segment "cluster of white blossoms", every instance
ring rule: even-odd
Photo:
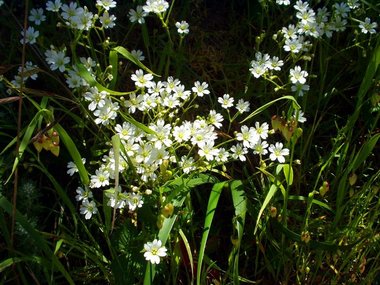
[[[96,20],[99,20],[102,29],[114,28],[116,17],[108,12],[110,8],[116,7],[116,2],[109,0],[97,0],[96,5],[100,8],[98,12],[103,14],[94,15],[90,10],[89,12],[87,7],[81,7],[75,2],[71,2],[68,4],[62,4],[61,0],[46,1],[46,11],[59,13],[59,17],[67,27],[72,28],[77,30],[88,31],[96,26]],[[35,44],[39,35],[39,31],[32,26],[30,26],[25,30],[21,31],[21,38],[20,42],[23,44]],[[46,19],[43,8],[32,8],[28,18],[29,22],[37,26],[41,25]]]
[[[309,51],[312,46],[312,40],[324,37],[331,38],[334,32],[340,32],[344,31],[348,25],[348,19],[351,12],[356,10],[360,5],[357,0],[350,0],[346,2],[336,3],[332,6],[330,11],[327,7],[321,7],[315,10],[310,6],[308,1],[297,0],[293,6],[295,13],[296,23],[284,27],[272,37],[277,40],[280,39],[280,44],[285,51],[301,58],[301,54]],[[256,52],[255,59],[251,61],[249,70],[255,78],[259,78],[263,76],[267,78],[272,76],[274,71],[279,71],[284,64],[284,61],[275,56],[272,57],[267,54]],[[302,71],[300,66],[296,66],[290,69],[290,74],[291,90],[299,97],[303,96],[305,92],[309,91],[310,87],[306,82],[308,72]],[[376,34],[377,22],[372,22],[370,18],[366,17],[364,21],[358,20],[359,24],[358,26],[363,34]],[[276,4],[288,6],[292,3],[288,0],[276,0]]]
[[[148,189],[162,183],[165,176],[162,169],[169,169],[178,175],[204,171],[232,161],[246,161],[246,155],[258,155],[260,159],[265,159],[265,155],[269,154],[268,160],[283,163],[289,152],[282,143],[268,144],[267,139],[269,135],[269,124],[256,122],[254,127],[242,126],[240,132],[236,132],[228,144],[219,135],[224,119],[222,115],[214,110],[210,110],[203,116],[199,115],[192,121],[181,119],[181,112],[187,108],[198,97],[202,97],[210,93],[207,82],[195,82],[191,90],[187,90],[180,80],[169,76],[165,81],[154,81],[154,76],[140,69],[131,75],[131,80],[135,83],[136,91],[130,94],[128,98],[122,99],[120,105],[108,92],[100,91],[95,87],[89,87],[84,94],[84,99],[89,102],[88,108],[93,114],[95,123],[113,129],[114,133],[118,135],[122,144],[122,154],[118,162],[118,169],[122,177],[128,177],[127,185],[137,186],[123,186],[108,193],[110,206],[121,209],[127,207],[132,212],[143,205],[143,193]],[[116,168],[114,150],[111,148],[107,155],[103,156],[99,167],[91,177],[90,188],[109,188],[115,178]],[[237,115],[250,111],[249,103],[241,99],[234,106],[234,98],[225,93],[218,101],[221,107],[229,111],[234,108]],[[119,122],[118,112],[135,114],[139,112],[146,118],[150,118],[146,124],[151,131],[147,132],[128,121]]]

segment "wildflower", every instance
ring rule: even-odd
[[[266,72],[268,68],[266,64],[256,62],[254,60],[250,62],[251,68],[249,70],[255,78],[258,78],[262,76]]]
[[[231,147],[231,149],[232,155],[231,155],[233,159],[239,159],[241,161],[246,161],[245,153],[246,155],[248,152],[247,148],[243,147],[243,145],[239,143],[238,144]]]
[[[351,9],[350,8],[346,3],[342,2],[340,3],[335,3],[333,7],[334,7],[334,13],[335,15],[343,18],[347,18],[349,13]]]
[[[107,11],[111,8],[117,7],[116,6],[116,1],[110,0],[97,0],[96,5],[102,7]]]
[[[177,32],[181,35],[185,35],[189,33],[189,25],[186,21],[182,21],[180,22],[176,22],[175,26],[177,27]]]
[[[134,133],[135,135],[136,128],[135,126],[127,122],[123,122],[123,125],[117,124],[115,128],[115,130],[119,135],[120,139],[127,141],[131,139],[133,139]]]
[[[107,29],[108,28],[113,28],[115,26],[115,22],[116,18],[114,15],[109,15],[108,11],[105,11],[101,17],[99,19],[100,23],[101,23],[103,28]]]
[[[277,160],[281,163],[284,163],[285,161],[285,156],[289,155],[289,149],[285,148],[283,148],[283,144],[279,142],[276,142],[275,145],[271,144],[268,149],[269,149],[270,155],[270,159],[273,161]]]
[[[222,115],[218,113],[217,114],[215,110],[210,110],[209,114],[208,119],[207,118],[208,123],[213,125],[217,128],[218,128],[222,127],[222,123],[224,119]]]
[[[76,70],[68,70],[68,75],[66,79],[66,83],[68,84],[69,88],[78,88],[82,86],[86,86],[87,84],[87,82],[80,76]]]
[[[85,219],[91,219],[92,215],[97,213],[98,211],[98,210],[94,201],[90,201],[86,199],[87,200],[83,200],[83,202],[81,206],[80,207],[80,213],[84,215],[85,215]]]
[[[179,165],[184,173],[187,174],[191,173],[190,172],[195,170],[196,168],[194,164],[195,162],[193,158],[191,157],[182,156],[180,162],[179,160]]]
[[[89,12],[85,6],[85,9],[84,9],[80,7],[75,11],[75,15],[71,16],[68,20],[68,24],[73,28],[80,30],[84,30],[88,31],[92,26],[93,24],[92,20],[94,16],[93,17],[93,13]]]
[[[130,211],[135,211],[137,207],[138,208],[141,208],[143,204],[142,196],[140,194],[136,193],[128,193],[128,196],[127,203]]]
[[[293,5],[294,9],[296,9],[298,11],[303,12],[301,11],[306,11],[309,7],[309,6],[308,2],[302,2],[302,0],[298,0],[294,6]]]
[[[32,80],[36,80],[38,76],[37,72],[38,66],[33,64],[31,61],[27,61],[25,64],[23,72],[25,73],[23,77],[24,81],[30,77]],[[19,76],[20,74],[21,76],[22,69],[21,65],[18,69]]]
[[[93,111],[97,108],[101,108],[105,105],[106,101],[107,98],[109,94],[105,91],[103,91],[99,92],[97,88],[98,87],[91,87],[88,91],[84,93],[84,97],[86,101],[90,101],[91,102],[88,107],[89,111]]]
[[[306,117],[304,117],[304,112],[301,110],[295,110],[293,116],[294,118],[298,118],[298,121],[299,123],[303,123],[307,121]],[[297,115],[298,112],[298,117]]]
[[[220,148],[218,149],[218,153],[215,157],[215,159],[217,162],[221,162],[223,163],[228,161],[229,155],[228,150],[227,152],[224,148]]]
[[[205,82],[202,83],[202,84],[198,81],[197,80],[194,84],[194,87],[192,87],[192,91],[197,94],[198,97],[204,97],[202,96],[210,94],[210,91],[206,88],[208,88],[208,84]]]
[[[73,177],[74,173],[78,172],[78,170],[77,166],[74,162],[70,161],[67,165],[68,171],[67,169],[67,174],[68,174]],[[86,162],[86,158],[83,158],[81,159],[83,164]]]
[[[342,32],[346,29],[347,21],[347,20],[342,18],[339,16],[335,16],[334,19],[331,24],[332,24],[332,29],[337,32]]]
[[[148,13],[152,12],[156,14],[164,14],[169,7],[169,3],[167,1],[163,0],[147,0],[146,5],[143,6],[143,10]]]
[[[249,148],[255,144],[256,144],[260,137],[257,133],[255,129],[251,127],[249,129],[247,125],[243,125],[241,128],[241,133],[236,133],[236,139],[243,142],[243,146]]]
[[[49,11],[55,12],[59,12],[60,7],[61,9],[62,4],[60,0],[55,0],[54,2],[52,1],[48,1],[46,4],[46,10]]]
[[[272,70],[280,71],[281,69],[281,65],[282,67],[284,63],[283,60],[279,60],[279,58],[275,56],[274,56],[269,60],[268,64],[268,68]]]
[[[132,56],[134,56],[137,60],[142,61],[145,59],[145,56],[144,56],[142,51],[140,50],[132,50],[131,52]]]
[[[300,82],[296,82],[293,86],[292,84],[291,91],[295,92],[298,96],[302,97],[304,95],[304,91],[309,91],[310,87],[308,84],[301,84]]]
[[[235,107],[236,107],[236,108],[240,113],[249,112],[250,108],[249,103],[248,101],[244,101],[243,99],[239,99]]]
[[[65,56],[65,52],[64,50],[60,51],[57,52],[56,50],[52,49],[45,51],[46,60],[49,65],[50,63],[50,69],[54,71],[54,70],[59,69],[59,71],[64,72],[65,70],[65,65],[69,63],[70,62],[70,58]]]
[[[296,33],[296,27],[292,24],[291,24],[287,27],[283,27],[281,31],[281,32],[286,39],[296,39],[298,37]]]
[[[73,17],[81,13],[83,9],[84,8],[77,7],[78,6],[76,2],[70,2],[70,4],[69,5],[65,4],[63,4],[61,8],[62,10],[61,15],[63,19],[68,20]],[[76,9],[78,8],[78,10]]]
[[[286,5],[284,6],[290,5],[290,0],[276,0],[276,4],[281,5]]]
[[[166,92],[170,93],[171,92],[177,87],[180,83],[179,79],[175,79],[171,76],[170,75],[167,79],[167,81],[162,84],[166,87],[165,88]]]
[[[119,108],[119,106],[117,102],[113,102],[109,99],[106,99],[104,105],[94,111],[94,116],[96,116],[95,123],[97,124],[108,125],[110,122],[110,120],[114,120],[117,116],[117,111]]]
[[[376,22],[371,22],[370,18],[366,17],[364,22],[361,22],[359,25],[360,29],[361,27],[361,32],[365,34],[369,33],[371,34],[375,34],[376,32],[375,28],[376,29],[378,25]]]
[[[158,264],[160,263],[160,259],[161,257],[165,257],[168,254],[166,253],[167,249],[163,246],[162,247],[162,243],[160,240],[154,239],[153,242],[148,242],[145,244],[144,245],[144,256],[146,260],[151,262],[153,264]]]
[[[189,140],[191,136],[190,130],[186,124],[182,124],[182,125],[173,127],[173,131],[172,134],[175,141],[180,143]]]
[[[298,53],[300,52],[302,48],[302,44],[299,39],[300,38],[292,38],[290,39],[286,39],[285,41],[285,45],[283,46],[284,50],[290,52],[294,53]]]
[[[27,30],[20,31],[23,38],[20,40],[21,44],[27,43],[32,44],[36,43],[36,39],[37,39],[39,35],[39,31],[36,30],[32,27],[28,27]]]
[[[308,75],[307,71],[303,71],[300,66],[295,66],[295,68],[294,69],[290,69],[290,79],[293,84],[297,83],[298,82],[302,84],[303,84],[306,82],[306,78]]]
[[[260,125],[260,123],[259,122],[255,122],[255,129],[258,136],[262,139],[266,139],[268,136],[269,128],[269,124],[265,122],[264,123]]]
[[[150,87],[152,83],[153,75],[151,74],[144,74],[143,70],[141,69],[138,70],[134,73],[136,74],[132,74],[131,79],[136,82],[135,83],[136,86],[142,88],[146,87]]]
[[[35,25],[40,25],[41,23],[42,22],[46,20],[46,16],[43,14],[43,10],[42,8],[38,8],[38,9],[33,8],[30,12],[29,18],[28,16],[29,21],[34,22]]]
[[[93,195],[91,191],[89,190],[85,190],[81,187],[78,187],[76,190],[77,195],[76,195],[75,199],[77,200],[75,201],[80,201],[84,200],[83,201],[87,200],[94,197],[93,196]]]
[[[201,157],[205,157],[206,160],[211,161],[215,158],[214,157],[218,155],[218,148],[217,150],[214,146],[214,141],[207,141],[205,144],[200,147],[198,153],[200,156]]]
[[[90,187],[93,188],[98,188],[109,185],[109,182],[110,174],[108,171],[101,168],[95,171],[95,175],[91,175],[91,180]]]
[[[252,153],[260,155],[266,155],[268,152],[267,147],[268,149],[268,143],[265,141],[263,141],[259,140],[253,147],[254,152]]]
[[[136,10],[132,9],[130,9],[129,14],[129,19],[132,23],[137,22],[140,24],[141,24],[145,23],[145,19],[143,19],[147,16],[147,12],[144,11],[142,6],[138,6],[137,5]]]
[[[218,98],[218,102],[221,104],[222,108],[228,109],[233,106],[234,98],[230,97],[230,95],[228,94],[224,94],[222,99],[222,97],[220,97]]]

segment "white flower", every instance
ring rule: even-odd
[[[88,200],[89,198],[93,198],[93,195],[91,191],[89,190],[84,190],[82,187],[78,187],[76,190],[77,196],[76,194],[76,198],[75,196],[76,201]]]
[[[143,10],[148,13],[152,12],[156,14],[164,14],[169,7],[169,3],[167,1],[163,0],[147,0],[146,5],[143,6]]]
[[[110,175],[108,171],[107,170],[99,169],[97,171],[96,169],[95,175],[91,175],[91,180],[90,187],[93,188],[98,188],[109,185],[109,181]]]
[[[91,102],[88,107],[89,111],[93,111],[97,108],[101,108],[105,105],[106,101],[107,98],[109,94],[105,91],[103,91],[99,92],[97,88],[98,87],[91,87],[88,91],[84,93],[84,97],[86,101],[90,101]]]
[[[219,97],[218,100],[219,104],[220,103],[222,107],[223,108],[227,109],[233,106],[234,99],[232,96],[231,98],[229,94],[224,94],[223,97]]]
[[[279,142],[276,142],[275,145],[272,144],[269,146],[270,158],[272,161],[278,160],[280,163],[284,163],[285,161],[285,156],[289,155],[289,149],[285,148],[283,148],[283,144]]]
[[[94,201],[90,201],[86,199],[84,199],[82,204],[80,207],[80,213],[84,215],[85,215],[85,219],[91,219],[92,215],[97,213],[98,211],[98,210]]]
[[[218,155],[218,148],[217,150],[214,146],[214,141],[207,141],[205,144],[200,147],[198,153],[200,156],[201,157],[205,157],[206,160],[211,161],[215,158],[214,157]]]
[[[60,51],[57,52],[56,50],[52,49],[51,50],[47,50],[45,53],[47,63],[50,64],[50,69],[53,70],[59,69],[59,71],[64,72],[66,68],[64,66],[70,62],[70,58],[65,56],[65,52],[64,50]]]
[[[42,22],[46,20],[46,16],[43,14],[43,10],[42,8],[38,8],[38,9],[33,8],[30,12],[30,14],[28,18],[29,20],[30,21],[35,23],[35,25],[40,25],[41,23]]]
[[[111,8],[117,7],[116,6],[116,1],[110,0],[97,0],[96,5],[102,7],[107,11]]]
[[[239,159],[241,161],[246,161],[245,153],[246,155],[248,152],[247,148],[243,147],[243,145],[239,143],[238,144],[231,147],[231,149],[232,155],[231,155],[233,159]]]
[[[176,22],[175,26],[177,27],[177,32],[181,35],[185,35],[189,33],[189,25],[186,21],[182,21],[180,22]]]
[[[268,149],[268,143],[266,141],[262,141],[260,140],[253,146],[254,154],[262,155],[266,155],[268,152],[267,147]]]
[[[298,96],[302,97],[304,95],[304,91],[309,91],[310,87],[308,84],[301,84],[300,82],[296,82],[293,86],[292,84],[291,90],[297,94]]]
[[[70,174],[68,175],[73,176],[74,173],[78,172],[78,170],[77,166],[74,162],[70,161],[67,165],[68,171],[67,169],[67,174]],[[86,160],[86,158],[83,158],[81,159],[83,164],[85,164]]]
[[[283,46],[284,50],[290,52],[294,53],[298,53],[300,52],[302,48],[302,44],[299,40],[298,38],[290,38],[285,40],[285,45]]]
[[[186,174],[190,173],[190,172],[195,170],[196,168],[194,164],[195,162],[193,158],[191,157],[182,156],[180,162],[179,160],[179,165],[184,173]]]
[[[205,82],[202,83],[202,84],[198,81],[197,80],[194,84],[194,87],[192,87],[192,91],[198,95],[196,96],[203,97],[205,95],[211,94],[210,93],[210,91],[206,88],[208,88],[208,84]]]
[[[244,101],[243,99],[239,99],[235,107],[236,107],[236,108],[240,113],[249,112],[250,108],[249,103],[248,101]]]
[[[141,24],[145,23],[145,19],[144,19],[147,15],[148,14],[144,11],[142,6],[138,6],[137,5],[136,10],[132,9],[130,9],[129,14],[129,19],[132,23],[137,22],[140,24]]]
[[[105,11],[101,17],[99,19],[100,23],[101,23],[103,28],[107,29],[108,28],[113,28],[115,26],[115,22],[116,18],[114,15],[109,15],[108,11]]]
[[[276,0],[276,4],[281,5],[290,5],[290,0]]]
[[[138,70],[134,73],[136,74],[132,74],[131,79],[134,81],[136,86],[141,88],[145,87],[149,87],[152,85],[153,75],[151,74],[144,74],[143,70],[141,69]]]
[[[283,60],[279,60],[279,58],[275,56],[273,57],[269,60],[268,68],[272,70],[280,71],[281,69],[281,65],[282,67],[284,63]]]
[[[261,126],[259,122],[255,122],[255,128],[257,135],[259,135],[261,139],[266,139],[268,137],[269,125],[268,123],[264,122]]]
[[[128,205],[130,211],[135,211],[137,207],[138,208],[141,208],[143,204],[142,196],[140,194],[136,193],[128,193],[128,197],[127,201]]]
[[[132,50],[131,53],[137,60],[142,61],[145,59],[145,56],[144,56],[142,51],[140,50]]]
[[[210,110],[209,115],[207,119],[207,121],[208,123],[213,125],[217,128],[218,128],[222,127],[222,123],[224,119],[222,115],[218,113],[217,114],[215,110]]]
[[[346,18],[351,9],[350,8],[346,3],[340,2],[342,3],[335,3],[334,6],[334,11],[335,15],[339,16],[343,18]]]
[[[359,25],[360,29],[361,27],[361,32],[365,34],[369,33],[371,34],[375,34],[376,32],[375,28],[376,29],[378,25],[376,22],[371,22],[370,18],[366,17],[364,22],[361,22]]]
[[[303,123],[307,121],[306,116],[305,118],[304,113],[302,110],[298,110],[300,111],[295,110],[293,116],[295,118],[297,118],[297,111],[298,113],[298,122]]]
[[[60,7],[61,9],[62,4],[60,0],[55,0],[54,2],[52,1],[48,1],[46,4],[46,10],[49,11],[55,12],[59,12]]]
[[[162,247],[162,243],[160,240],[154,239],[153,242],[147,242],[144,246],[144,255],[145,259],[153,264],[159,264],[160,262],[160,257],[164,257],[168,254],[166,253],[167,249],[163,246]]]
[[[236,138],[238,141],[242,141],[244,147],[251,148],[251,146],[255,145],[260,138],[260,137],[255,129],[251,127],[249,129],[247,125],[243,125],[241,128],[241,133],[236,133]]]
[[[303,84],[306,82],[306,78],[308,75],[307,71],[303,71],[300,66],[295,66],[295,68],[294,69],[290,69],[290,79],[293,84],[295,84],[298,82],[302,84]]]
[[[39,31],[35,30],[33,27],[28,27],[26,31],[24,30],[21,31],[22,38],[20,41],[22,44],[27,43],[32,44],[36,43],[36,39],[37,39],[39,35]]]
[[[96,125],[97,124],[107,125],[111,122],[109,121],[116,119],[117,115],[117,111],[119,108],[119,106],[117,102],[113,102],[109,99],[106,99],[105,102],[104,106],[101,107],[95,110],[93,114],[97,117],[95,120]]]

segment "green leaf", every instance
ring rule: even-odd
[[[258,216],[256,221],[256,225],[254,231],[254,233],[255,235],[259,224],[260,219],[263,212],[266,208],[273,197],[277,191],[278,187],[277,185],[273,184],[272,184],[269,190],[268,194],[267,194],[262,206],[261,207],[259,211]]]
[[[286,96],[281,97],[271,101],[265,104],[254,111],[250,114],[243,120],[239,123],[243,123],[262,112],[269,107],[275,103],[281,100],[288,100],[293,102],[295,109],[299,109],[301,108],[300,106],[294,97],[290,95],[286,95]]]
[[[226,182],[221,182],[214,184],[210,194],[207,208],[202,237],[199,252],[197,268],[197,285],[201,285],[201,279],[202,267],[205,251],[207,241],[216,209],[221,193],[224,187],[228,182],[224,181]]]
[[[292,167],[288,164],[284,164],[282,169],[285,177],[286,182],[289,186],[293,184],[293,171]]]
[[[118,54],[116,51],[112,50],[110,50],[109,57],[109,62],[112,67],[111,71],[112,79],[108,87],[112,90],[114,89],[117,81],[118,75]]]
[[[76,145],[68,134],[62,126],[58,123],[57,123],[54,128],[59,134],[60,138],[67,149],[70,155],[78,169],[79,174],[83,185],[88,186],[90,182],[88,173],[82,161],[81,156],[76,146]]]
[[[237,231],[237,240],[234,245],[232,253],[233,261],[233,276],[234,284],[239,284],[240,280],[239,275],[239,255],[241,243],[244,231],[245,219],[247,208],[247,201],[246,197],[241,180],[235,180],[230,183],[230,186],[235,213],[234,222],[235,220],[235,227]]]
[[[380,137],[380,133],[378,133],[370,138],[369,140],[364,143],[358,153],[355,157],[354,161],[350,164],[351,171],[355,172],[359,167],[368,157],[372,152],[377,143],[377,142]]]
[[[158,77],[160,77],[160,75],[156,74],[152,71],[149,69],[135,57],[126,49],[123,47],[119,46],[112,49],[114,50],[121,54],[124,57],[142,69],[149,73],[154,75]]]
[[[87,69],[83,64],[80,63],[76,64],[76,65],[78,72],[78,73],[89,85],[93,87],[94,86],[100,91],[104,91],[112,95],[124,95],[133,93],[133,91],[127,92],[119,92],[111,90],[105,87],[96,81],[93,77],[93,76]]]

